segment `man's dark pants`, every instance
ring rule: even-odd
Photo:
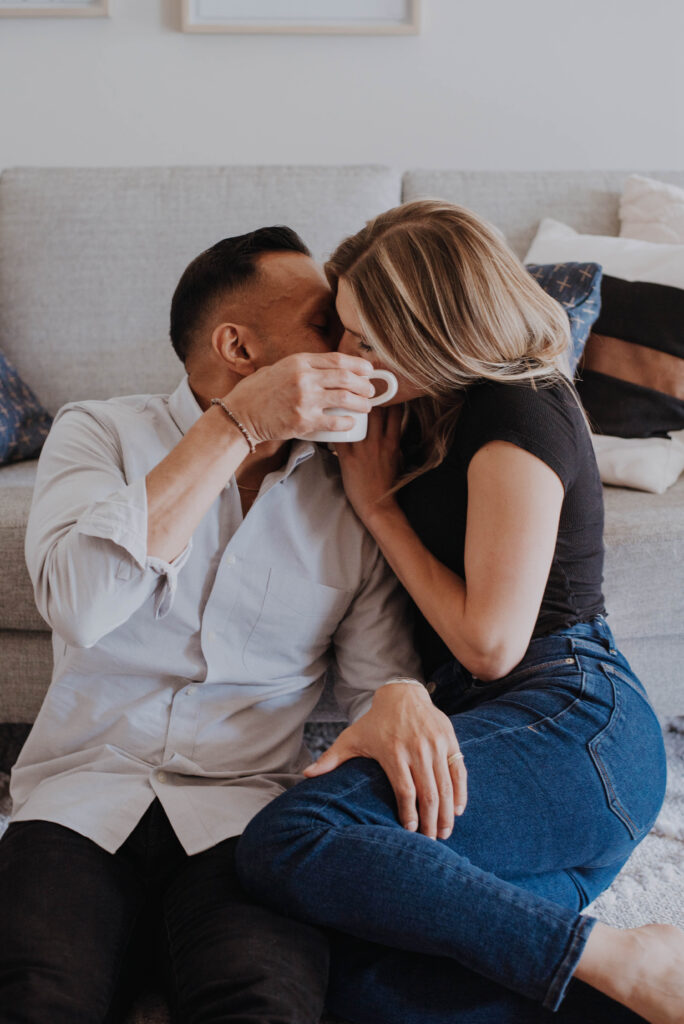
[[[172,1008],[173,1019],[188,1024],[315,1024],[322,1013],[328,969],[328,942],[318,930],[258,906],[244,894],[234,871],[235,837],[190,857],[179,843],[159,802],[155,800],[129,838],[114,855],[72,830],[45,821],[14,822],[0,842],[0,1024],[90,1024],[119,1021],[138,983],[154,961],[161,969]]]

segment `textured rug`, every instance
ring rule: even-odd
[[[666,799],[654,828],[639,846],[611,886],[586,910],[604,922],[623,927],[632,927],[652,921],[676,924],[684,928],[684,715],[668,722],[664,730],[668,759],[668,783]],[[8,789],[9,776],[0,772],[0,834],[6,829],[10,812]],[[329,735],[321,735],[326,727],[317,726],[315,741],[309,740],[314,753],[331,742],[339,728],[328,725]]]

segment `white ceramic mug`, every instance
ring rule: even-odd
[[[366,436],[368,421],[368,414],[340,408],[329,408],[324,410],[328,414],[352,417],[354,422],[352,427],[347,430],[336,431],[322,430],[303,435],[304,440],[324,442],[354,442],[363,440]],[[379,378],[387,382],[387,388],[379,395],[370,400],[372,406],[379,405],[391,399],[396,393],[398,389],[397,379],[393,373],[383,370],[374,370],[369,379]]]

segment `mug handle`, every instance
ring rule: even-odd
[[[390,400],[396,393],[398,389],[398,382],[396,376],[389,371],[381,370],[375,370],[369,378],[371,380],[379,378],[383,380],[387,383],[387,389],[381,394],[370,400],[371,406],[378,405]]]

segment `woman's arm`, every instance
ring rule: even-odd
[[[561,479],[540,459],[508,442],[494,441],[482,447],[469,465],[464,580],[437,560],[422,543],[392,496],[386,497],[396,478],[399,465],[400,412],[397,408],[370,413],[368,436],[363,443],[339,445],[338,453],[347,495],[405,588],[457,659],[483,681],[502,677],[518,663],[529,644],[552,562],[563,495]],[[453,829],[453,814],[462,814],[467,800],[467,774],[450,721],[414,685],[384,686],[374,697],[372,709],[344,732],[307,775],[323,774],[353,756],[373,757],[384,767],[395,792],[401,824],[433,838],[447,838]]]
[[[465,581],[442,564],[427,549],[409,523],[394,497],[383,497],[395,481],[398,458],[398,416],[395,409],[386,417],[371,417],[374,422],[366,441],[346,446],[339,453],[345,488],[356,511],[376,540],[385,557],[430,624],[459,661],[477,677],[486,681],[502,677],[518,663],[529,644],[551,567],[564,491],[560,478],[541,459],[506,441],[489,442],[474,455],[468,470],[468,504],[465,549]]]

